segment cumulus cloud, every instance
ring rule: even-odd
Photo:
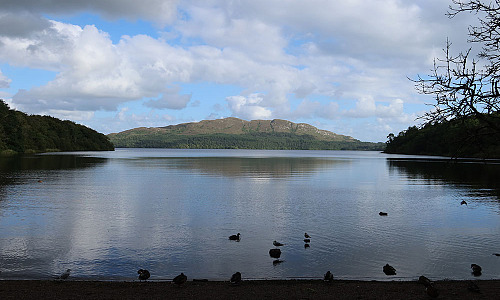
[[[189,94],[179,94],[180,88],[176,87],[163,93],[160,99],[154,100],[150,100],[144,103],[144,105],[151,108],[164,109],[170,109],[179,110],[185,108],[193,95]]]
[[[100,0],[73,1],[63,0],[46,0],[42,1],[22,0],[10,1],[0,1],[3,10],[18,12],[26,11],[39,14],[60,14],[64,15],[78,13],[82,11],[89,11],[100,14],[109,19],[117,19],[124,18],[132,20],[145,19],[154,22],[160,26],[164,26],[173,20],[176,16],[177,0],[143,0],[139,1],[133,0],[108,0],[104,1]]]
[[[354,109],[344,111],[344,115],[349,117],[356,118],[378,117],[380,119],[399,119],[403,118],[406,119],[407,117],[404,112],[404,103],[402,99],[397,99],[390,101],[388,105],[377,104],[373,97],[369,96],[365,96],[357,101]]]
[[[2,72],[0,69],[0,88],[9,88],[11,80],[12,79],[7,78]]]
[[[268,108],[260,106],[264,99],[262,95],[258,94],[252,94],[247,97],[243,96],[231,96],[226,98],[227,103],[229,108],[232,112],[233,115],[241,118],[250,120],[257,119],[267,119],[271,118],[272,114]]]

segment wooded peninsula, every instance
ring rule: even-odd
[[[105,135],[87,127],[70,121],[63,121],[53,117],[48,116],[30,115],[11,109],[4,101],[0,99],[0,154],[33,153],[60,151],[97,151],[114,150],[114,146]]]

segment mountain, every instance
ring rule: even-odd
[[[114,150],[114,146],[105,135],[87,127],[68,121],[64,121],[48,116],[32,115],[28,115],[22,112],[10,109],[4,101],[0,99],[0,154],[31,153],[55,151],[89,151]]]
[[[211,120],[159,127],[148,128],[142,127],[107,135],[116,147],[163,148],[192,148],[199,149],[204,148],[229,149],[319,149],[342,150],[381,150],[385,147],[383,143],[365,143],[348,136],[336,134],[329,131],[319,129],[311,125],[303,123],[295,123],[285,120],[257,120],[247,121],[232,117],[223,119]]]

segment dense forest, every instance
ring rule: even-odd
[[[11,109],[4,101],[0,99],[0,153],[4,154],[15,153],[31,153],[55,151],[114,150],[114,146],[106,136],[82,125],[69,121],[63,121],[53,117],[48,116],[30,115]]]
[[[331,141],[319,140],[310,135],[298,135],[290,133],[278,132],[271,133],[265,132],[253,132],[245,134],[225,134],[219,133],[213,134],[191,135],[164,134],[160,133],[143,136],[133,135],[117,135],[111,136],[111,140],[117,148],[121,147],[128,148],[167,148],[190,149],[258,149],[281,150],[384,150],[384,143],[377,143],[361,142],[356,140],[348,141]]]
[[[413,126],[401,132],[396,136],[389,134],[385,152],[390,153],[425,155],[432,155],[452,157],[496,158],[500,158],[500,134],[493,128],[500,126],[500,115],[498,113],[491,115],[486,115],[482,118],[488,118],[489,123],[487,126],[483,120],[471,116],[433,124],[427,124],[420,128]]]

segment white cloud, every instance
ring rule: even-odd
[[[11,81],[11,79],[7,78],[2,72],[0,69],[0,88],[9,88]]]
[[[357,101],[354,109],[347,110],[343,112],[345,116],[356,118],[366,118],[375,116],[381,119],[399,119],[406,120],[408,116],[405,115],[403,108],[404,104],[403,100],[399,99],[393,100],[387,105],[377,104],[373,97],[369,96],[365,96]]]
[[[259,119],[267,119],[271,118],[272,112],[267,108],[260,105],[264,99],[261,94],[252,94],[247,97],[241,96],[231,96],[226,98],[227,103],[230,110],[232,111],[233,115],[241,118],[250,120]]]
[[[188,94],[179,94],[179,88],[174,88],[164,92],[160,99],[154,100],[150,100],[144,103],[144,105],[151,108],[164,109],[170,109],[179,110],[185,108],[190,100],[192,95]]]

